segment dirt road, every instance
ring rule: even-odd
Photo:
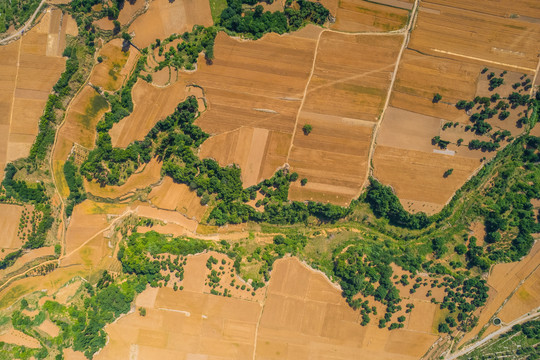
[[[503,326],[498,330],[490,334],[483,339],[476,342],[456,352],[451,354],[447,354],[444,359],[447,360],[452,360],[456,359],[461,356],[465,355],[471,352],[477,348],[485,344],[489,341],[511,330],[513,326],[540,317],[540,307],[532,310],[528,313],[522,316]]]
[[[15,40],[29,28],[43,5],[46,1],[47,0],[42,0],[30,18],[23,27],[18,30],[13,34],[5,38],[0,40],[0,45],[5,45],[9,43],[10,41]]]

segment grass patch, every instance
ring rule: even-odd
[[[89,103],[85,109],[85,114],[80,116],[80,120],[84,127],[90,130],[92,129],[92,121],[97,115],[101,110],[108,108],[108,102],[102,95],[96,95],[91,98]]]
[[[220,16],[223,11],[227,6],[227,1],[225,0],[209,0],[210,3],[211,13],[213,20],[214,24],[216,24],[220,21]]]

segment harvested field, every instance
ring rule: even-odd
[[[482,327],[488,322],[501,306],[504,302],[519,285],[521,281],[531,275],[529,279],[533,279],[537,278],[538,266],[540,262],[540,242],[537,241],[528,255],[519,262],[499,264],[493,266],[487,279],[487,283],[490,288],[489,297],[486,304],[480,311],[478,324],[472,331],[467,333],[458,345],[461,345],[477,336]],[[520,296],[519,290],[513,295],[518,297],[512,303],[517,306],[517,302],[523,304],[522,300],[525,298],[525,303],[527,298],[523,292]],[[512,300],[513,296],[506,304],[501,313],[506,312],[505,308]],[[521,304],[517,312],[525,311]],[[536,290],[538,285],[535,283]],[[534,301],[538,300],[537,296]],[[514,310],[507,310],[510,312]]]
[[[163,39],[172,34],[181,34],[187,31],[191,31],[194,25],[212,26],[213,22],[210,10],[209,1],[191,0],[178,0],[174,1],[164,0],[155,0],[151,2],[148,10],[134,21],[129,28],[129,32],[135,32],[133,43],[139,47],[147,47],[157,38]]]
[[[40,342],[36,339],[18,330],[10,329],[10,330],[0,335],[0,341],[10,344],[13,344],[30,348],[41,348]]]
[[[2,229],[2,236],[0,239],[0,248],[7,253],[19,249],[22,245],[22,240],[17,233],[20,220],[23,209],[23,206],[4,204],[0,204],[0,229]],[[0,258],[3,258],[3,253]]]
[[[408,18],[408,10],[398,8],[400,5],[407,8],[412,9],[412,5],[401,1],[393,1],[397,7],[386,6],[373,1],[355,0],[340,0],[338,3],[335,23],[329,25],[331,29],[348,32],[375,31],[388,31],[397,30],[405,26]]]
[[[183,227],[187,230],[193,233],[196,231],[198,223],[196,220],[189,219],[183,215],[175,211],[164,210],[153,208],[154,207],[139,205],[136,210],[138,216],[143,217],[160,220],[166,223],[171,223],[179,225]]]
[[[432,331],[432,326],[436,310],[438,306],[430,302],[423,300],[418,300],[411,302],[415,307],[411,313],[408,324],[407,329],[416,331],[420,332],[431,333]]]
[[[360,353],[373,359],[418,359],[438,337],[425,332],[409,330],[390,331],[373,326],[361,327],[358,322],[358,312],[352,310],[341,296],[340,291],[322,275],[309,269],[294,258],[282,259],[275,263],[263,308],[256,302],[207,294],[203,293],[207,259],[210,254],[189,256],[185,271],[193,274],[183,279],[184,290],[175,292],[168,287],[146,289],[136,300],[137,307],[144,307],[148,313],[142,318],[136,311],[105,327],[110,341],[97,356],[98,359],[125,358],[135,354],[145,357],[158,355],[166,359],[191,358],[218,358],[223,359],[318,358],[347,359],[354,358]]]
[[[135,353],[141,358],[148,358],[158,356],[163,359],[196,358],[244,359],[252,357],[255,333],[260,307],[258,303],[238,299],[221,297],[189,291],[174,292],[171,288],[160,288],[150,302],[144,301],[145,305],[154,305],[147,307],[147,314],[144,318],[135,313],[131,313],[113,324],[106,327],[110,340],[107,345],[96,357],[97,359],[126,358]],[[144,297],[146,292],[153,292],[153,288],[142,293],[139,297]]]
[[[52,87],[57,81],[65,66],[65,59],[61,56],[65,46],[65,36],[68,27],[72,27],[73,21],[69,15],[63,15],[59,9],[47,9],[39,24],[26,33],[21,39],[6,46],[0,46],[0,70],[2,74],[2,80],[0,84],[0,111],[3,115],[0,121],[0,178],[2,178],[6,163],[28,155],[31,146],[38,132],[38,122]]]
[[[260,128],[242,127],[240,129],[214,136],[201,145],[201,150],[199,154],[200,158],[213,158],[223,165],[236,164],[242,169],[242,179],[244,187],[248,187],[256,184],[264,179],[272,176],[275,171],[285,163],[287,152],[291,138],[290,134]]]
[[[256,358],[318,358],[348,359],[357,357],[359,353],[368,358],[389,359],[416,359],[423,355],[435,340],[436,336],[409,330],[390,331],[370,325],[363,327],[358,323],[358,312],[353,311],[339,294],[338,290],[319,273],[313,272],[293,258],[276,261],[274,267],[258,333]]]
[[[537,267],[529,276],[516,292],[504,306],[502,310],[497,316],[504,322],[509,322],[523,315],[540,306],[540,266]]]
[[[475,170],[479,168],[481,164],[477,159],[473,159],[436,153],[430,153],[412,150],[407,150],[379,145],[374,155],[374,176],[383,183],[391,186],[405,208],[410,211],[422,211],[428,214],[432,214],[441,210],[457,189],[463,185]],[[443,178],[444,172],[450,168],[454,169],[452,175]],[[418,202],[422,202],[421,208],[413,205]]]
[[[65,252],[68,254],[81,246],[86,241],[104,229],[109,225],[109,218],[108,214],[112,214],[116,215],[121,213],[123,209],[120,207],[112,207],[108,209],[108,213],[95,213],[95,203],[89,200],[85,200],[84,202],[76,206],[72,215],[66,235]]]
[[[413,31],[409,47],[430,55],[458,59],[463,59],[481,65],[494,65],[509,70],[531,73],[536,69],[538,48],[540,48],[540,24],[529,22],[523,22],[517,19],[497,17],[485,13],[483,9],[491,7],[491,1],[479,1],[474,6],[482,6],[482,12],[475,12],[448,6],[424,3],[423,7],[433,10],[419,12],[415,30]],[[524,7],[528,7],[525,2]]]
[[[464,112],[456,109],[454,105],[457,101],[473,99],[476,93],[478,76],[483,66],[457,60],[423,55],[407,48],[403,54],[397,74],[390,102],[391,106],[405,110],[451,121],[467,122],[468,118]],[[435,92],[443,95],[443,100],[436,104],[432,102]]]
[[[153,188],[148,198],[152,204],[159,208],[169,210],[174,210],[179,212],[190,218],[196,219],[197,221],[201,220],[208,207],[200,204],[200,200],[195,191],[190,190],[187,185],[174,183],[170,177],[165,177],[162,184]]]
[[[137,51],[131,48],[127,51],[123,51],[123,39],[113,39],[100,50],[99,55],[104,59],[102,63],[97,64],[94,69],[90,78],[90,83],[109,91],[115,91],[119,89],[124,82],[135,63],[138,55]]]
[[[113,186],[109,185],[102,187],[99,183],[84,181],[86,191],[97,197],[112,199],[119,199],[123,198],[137,190],[140,190],[150,186],[158,182],[161,178],[161,164],[154,158],[149,163],[141,165],[139,169],[131,175],[123,185],[117,186]]]
[[[501,0],[494,2],[487,0],[482,0],[473,2],[466,0],[428,0],[424,2],[430,4],[428,3],[450,6],[456,8],[468,10],[475,12],[485,13],[508,18],[512,16],[515,20],[520,20],[520,17],[532,17],[540,19],[540,7],[537,1],[533,0],[523,0],[519,1],[507,0]]]
[[[221,32],[216,38],[214,63],[210,67],[201,58],[196,72],[187,77],[205,89],[205,95],[208,102],[208,110],[196,122],[203,130],[215,136],[203,143],[200,156],[214,158],[222,165],[234,163],[241,166],[244,185],[254,184],[273,175],[276,170],[285,164],[297,113],[301,102],[302,95],[308,79],[316,45],[316,38],[308,34],[280,36],[269,34],[256,42],[240,41],[231,38]],[[279,62],[273,61],[276,56],[283,60]]]
[[[49,319],[45,319],[42,324],[38,327],[38,329],[44,332],[53,338],[58,336],[60,332],[60,328],[54,323],[50,320]]]
[[[189,95],[201,96],[201,92],[198,88],[190,87],[186,87],[185,83],[180,81],[166,88],[158,88],[139,78],[133,89],[133,93],[134,110],[130,115],[114,125],[110,132],[112,143],[114,147],[126,147],[132,142],[136,140],[142,140],[156,123],[160,120],[173,113],[179,103],[183,101]]]
[[[288,161],[293,171],[298,172],[300,178],[308,178],[308,184],[302,188],[298,183],[291,186],[290,198],[294,200],[316,200],[345,205],[360,192],[368,167],[367,161],[373,128],[383,108],[391,76],[403,37],[399,35],[381,37],[375,42],[372,36],[354,36],[331,33],[322,33],[314,70],[306,94],[306,98],[298,118],[293,142]],[[313,131],[306,136],[302,129],[305,124],[312,125]],[[343,56],[335,57],[338,52]]]

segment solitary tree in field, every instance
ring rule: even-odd
[[[305,186],[307,184],[308,180],[307,178],[303,178],[302,180],[301,178],[301,186]]]
[[[302,129],[304,133],[304,135],[309,135],[309,134],[312,130],[312,126],[309,124],[305,124]]]
[[[438,93],[434,94],[434,96],[432,102],[434,103],[438,103],[442,98],[442,96]]]
[[[446,170],[444,174],[443,173],[443,177],[447,178],[449,176],[453,173],[453,168],[449,168],[451,169]]]

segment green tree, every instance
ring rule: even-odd
[[[302,129],[304,133],[304,135],[308,135],[310,134],[312,130],[312,126],[309,124],[305,124]]]
[[[436,93],[436,95],[435,93],[432,101],[433,103],[437,103],[442,99],[442,95],[441,95],[438,93]]]
[[[444,178],[446,178],[452,174],[453,172],[453,168],[449,168],[451,169],[446,170],[443,175]]]

